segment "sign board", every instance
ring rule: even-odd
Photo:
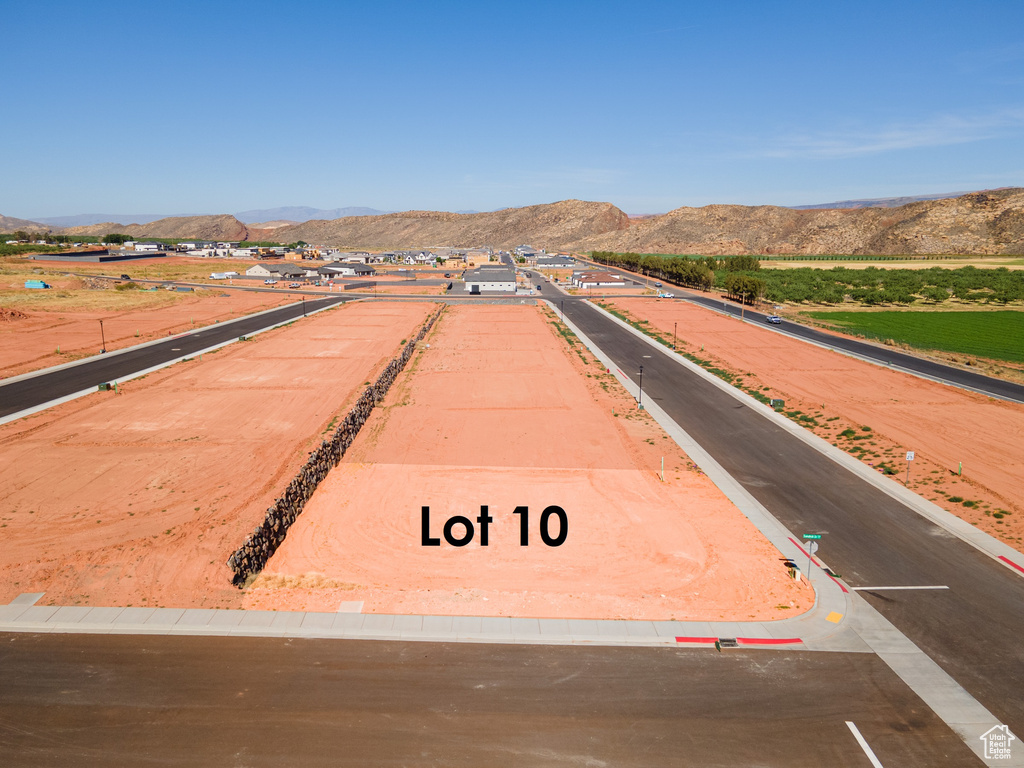
[[[822,538],[822,534],[803,534],[802,537],[805,540],[819,540]]]
[[[913,451],[908,451],[906,455],[906,459],[909,463],[909,461],[913,461],[915,458],[915,452]]]
[[[808,544],[807,548],[809,555],[813,555],[817,552],[819,545],[817,541],[812,541]]]

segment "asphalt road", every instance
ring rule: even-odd
[[[852,586],[948,586],[949,590],[863,593],[869,602],[1017,734],[1024,730],[1024,579],[911,511],[681,365],[646,344],[581,300],[565,297],[564,314],[610,356],[624,373],[637,383],[639,366],[643,365],[643,398],[651,398],[792,532],[824,532],[819,555]]]
[[[870,764],[845,722],[852,721],[886,768],[978,765],[966,746],[875,656],[866,654],[606,648],[243,638],[0,634],[0,753],[4,767],[132,765],[191,766],[529,766],[761,766],[861,768]]]
[[[13,382],[0,385],[0,418],[107,382],[112,382],[136,372],[179,358],[279,323],[303,316],[303,311],[309,312],[346,301],[356,297],[329,296],[325,298],[307,299],[304,306],[300,304],[275,309],[265,313],[209,326],[138,349],[98,356],[69,367]]]
[[[901,352],[895,349],[825,332],[821,330],[790,321],[786,319],[779,325],[770,326],[775,330],[800,339],[821,344],[863,357],[883,365],[894,366],[921,375],[937,379],[999,398],[1024,403],[1024,386],[1014,383],[953,367]],[[716,294],[701,294],[672,285],[666,285],[664,290],[674,293],[678,300],[685,300],[755,322],[766,324],[766,314],[736,305]],[[625,271],[614,269],[608,270],[634,280],[651,283],[649,279]]]

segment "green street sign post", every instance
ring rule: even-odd
[[[817,540],[822,539],[822,534],[806,533],[802,535],[802,539],[811,541],[810,542],[807,547],[808,561],[808,581],[811,577],[811,572],[812,558],[818,548]]]

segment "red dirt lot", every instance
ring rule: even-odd
[[[362,601],[363,612],[647,619],[775,619],[797,614],[813,605],[813,592],[788,578],[777,551],[742,515],[576,341],[571,350],[548,313],[534,306],[449,306],[340,464],[320,487],[261,576],[249,587],[245,607],[336,611],[343,602]],[[452,514],[475,520],[484,504],[492,517],[488,546],[480,546],[480,531],[469,545],[457,549],[444,542],[442,528]],[[544,545],[538,529],[542,512],[552,504],[564,508],[569,528],[564,545]],[[421,507],[430,506],[430,534],[441,539],[441,547],[422,546]],[[520,546],[519,519],[512,510],[525,505],[529,510],[529,546]],[[457,522],[451,532],[460,538],[467,529]],[[665,457],[665,483],[658,476],[661,457]],[[551,519],[550,534],[558,535],[557,518]]]
[[[768,388],[763,394],[786,400],[786,411],[797,410],[819,422],[813,431],[874,467],[886,465],[897,471],[893,479],[904,482],[907,450],[916,451],[909,482],[911,490],[1024,552],[1024,405],[1002,401],[898,372],[808,344],[752,323],[745,323],[681,301],[649,299],[615,299],[607,303],[635,318],[649,320],[655,329],[670,338],[675,322],[683,349],[726,370],[742,374],[747,387]],[[963,477],[956,475],[962,461]]]
[[[44,311],[21,308],[27,317],[0,323],[0,379],[64,363],[99,353],[105,337],[107,351],[136,345],[162,337],[249,314],[296,301],[296,296],[229,290],[172,294],[162,291],[157,297],[141,296],[167,302],[162,306],[119,309],[84,309],[79,306],[63,310],[56,306]]]
[[[96,393],[0,427],[0,463],[4,468],[0,497],[0,604],[24,592],[45,592],[44,604],[131,605],[194,607],[239,607],[244,594],[233,587],[226,559],[256,525],[336,418],[342,417],[367,381],[372,380],[434,307],[429,303],[372,304],[359,302],[329,310],[123,385],[119,393]]]

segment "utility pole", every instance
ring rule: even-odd
[[[106,353],[105,344],[105,337],[103,325],[103,320],[99,318],[99,322],[101,329],[101,343],[102,341],[101,349],[101,353]]]
[[[642,401],[642,381],[643,367],[641,364],[639,367],[639,392],[638,405],[639,409],[643,410]]]
[[[674,352],[676,349],[676,343],[677,333],[676,335],[677,327],[677,321],[674,322],[673,341],[672,348]]]

